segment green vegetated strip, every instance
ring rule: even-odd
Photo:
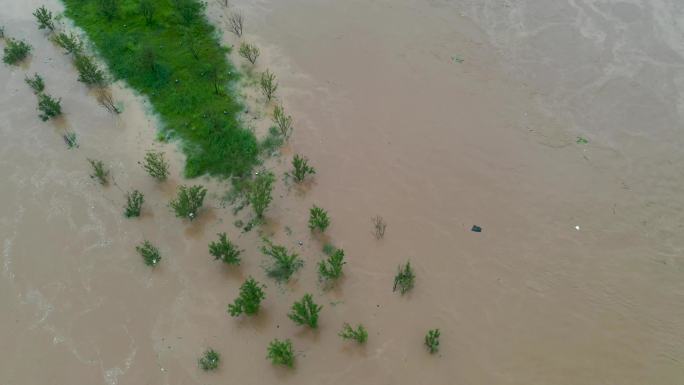
[[[242,127],[237,117],[242,109],[233,89],[238,74],[226,57],[228,49],[220,45],[215,28],[205,19],[201,4],[194,0],[63,0],[66,6],[66,15],[85,31],[107,63],[112,74],[117,79],[125,80],[130,86],[148,97],[161,118],[165,133],[182,138],[182,148],[187,157],[185,175],[192,177],[207,173],[218,176],[245,175],[257,161],[258,147],[254,134]],[[152,17],[142,11],[141,2],[152,10]]]

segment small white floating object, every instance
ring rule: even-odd
[[[578,231],[580,230],[580,226],[578,225],[574,227],[576,228],[575,229]]]

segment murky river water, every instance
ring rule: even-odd
[[[288,188],[281,180],[264,231],[301,254],[306,264],[297,281],[281,288],[264,276],[258,234],[238,232],[230,209],[220,206],[225,184],[199,179],[210,188],[208,207],[192,225],[176,219],[166,206],[181,182],[182,158],[173,144],[155,143],[155,123],[144,100],[117,86],[113,95],[125,108],[120,116],[109,115],[80,83],[68,59],[36,27],[30,12],[44,2],[0,0],[0,21],[7,35],[28,39],[35,48],[28,66],[0,68],[0,177],[0,233],[2,268],[0,279],[0,384],[274,384],[679,384],[684,377],[683,238],[682,78],[682,7],[672,2],[348,0],[233,1],[229,11],[211,1],[207,14],[220,26],[234,8],[247,17],[245,40],[262,47],[258,70],[269,68],[280,77],[279,97],[295,118],[295,134],[281,156],[266,163],[282,176],[293,152],[306,154],[319,172],[307,189]],[[263,313],[253,319],[232,319],[224,310],[249,274],[269,285]],[[345,248],[348,259],[345,278],[336,290],[325,292],[317,285],[315,267],[325,240]],[[40,122],[24,76],[35,71],[45,76],[48,92],[61,97],[66,117],[56,124]],[[300,330],[285,316],[292,302],[310,291],[323,306],[319,332]],[[230,269],[213,262],[206,245],[224,230],[246,250],[242,268]],[[148,148],[160,148],[172,157],[172,179],[159,186],[137,164]],[[265,358],[268,340],[291,337],[298,355],[295,371],[273,368]],[[411,259],[418,277],[414,291],[403,298],[391,292],[396,265]],[[329,210],[333,222],[326,239],[311,236],[306,227],[308,208],[315,203]],[[365,324],[371,336],[362,349],[342,342],[336,334],[344,321]],[[142,219],[123,219],[124,191],[140,189],[147,198]],[[142,264],[134,246],[146,238],[159,245],[164,259],[153,271]],[[101,159],[111,168],[115,183],[105,189],[90,178],[87,158]],[[215,373],[202,373],[195,361],[208,345],[222,353],[222,367]],[[263,102],[248,89],[249,121],[259,130],[268,125]],[[440,354],[430,357],[421,344],[426,329],[442,329]],[[380,242],[372,236],[370,217],[378,213],[388,222],[387,235]],[[67,129],[77,132],[81,148],[67,150],[60,135]],[[59,2],[47,1],[48,8],[61,10]],[[483,233],[470,232],[471,225],[481,225]],[[226,31],[225,44],[238,42]]]

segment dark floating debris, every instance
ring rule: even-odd
[[[482,228],[480,226],[474,225],[473,225],[471,229],[472,232],[476,232],[478,233],[482,232]]]

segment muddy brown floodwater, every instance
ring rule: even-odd
[[[683,178],[681,110],[682,52],[671,46],[681,34],[681,8],[666,1],[592,4],[581,1],[535,1],[346,0],[232,1],[230,9],[210,1],[207,12],[212,21],[223,28],[225,45],[239,43],[224,27],[229,13],[239,9],[247,18],[244,40],[256,43],[263,51],[255,70],[271,69],[280,79],[279,97],[295,120],[295,133],[281,155],[265,162],[281,177],[293,153],[305,153],[318,171],[312,184],[302,189],[287,186],[280,178],[263,232],[301,254],[306,265],[293,283],[280,287],[264,275],[257,231],[240,234],[230,208],[220,204],[228,185],[214,180],[185,181],[180,175],[184,158],[175,145],[155,142],[156,122],[146,101],[118,83],[112,92],[125,111],[116,117],[106,112],[80,82],[69,61],[36,27],[31,12],[42,3],[59,12],[63,6],[54,0],[0,0],[0,21],[7,35],[27,39],[35,48],[26,66],[0,67],[0,231],[2,270],[0,277],[0,384],[550,384],[679,384],[684,379]],[[209,187],[208,207],[193,224],[177,220],[166,206],[181,183],[202,183]],[[250,275],[269,285],[262,313],[252,319],[233,319],[225,312],[243,280]],[[327,293],[317,284],[315,268],[324,241],[343,247],[348,258],[343,282]],[[25,74],[43,74],[49,93],[62,98],[65,119],[45,124],[37,118],[35,97],[24,83]],[[286,316],[290,304],[309,291],[323,307],[318,332],[296,327]],[[208,255],[207,244],[224,230],[245,250],[243,265],[236,269],[221,266]],[[149,147],[164,150],[172,160],[172,178],[163,184],[154,183],[137,163]],[[291,338],[298,356],[295,371],[273,367],[266,359],[266,346],[272,338]],[[403,297],[391,292],[396,265],[409,260],[418,274],[415,290]],[[312,203],[328,209],[333,220],[325,238],[311,236],[305,224]],[[244,118],[260,133],[269,123],[263,101],[248,87],[244,96],[250,111]],[[345,343],[336,335],[343,322],[363,323],[370,333],[364,348]],[[122,216],[125,190],[142,190],[146,199],[142,219],[129,221]],[[154,271],[143,265],[134,247],[145,238],[160,246],[163,260]],[[104,189],[89,177],[87,158],[103,159],[115,181]],[[196,360],[207,346],[220,351],[223,360],[218,372],[203,373]],[[441,350],[431,357],[422,346],[424,333],[433,327],[442,329]],[[389,223],[384,240],[373,238],[370,217],[379,214]],[[81,148],[68,150],[61,136],[67,129],[77,133]],[[470,232],[471,225],[481,225],[483,233]]]

